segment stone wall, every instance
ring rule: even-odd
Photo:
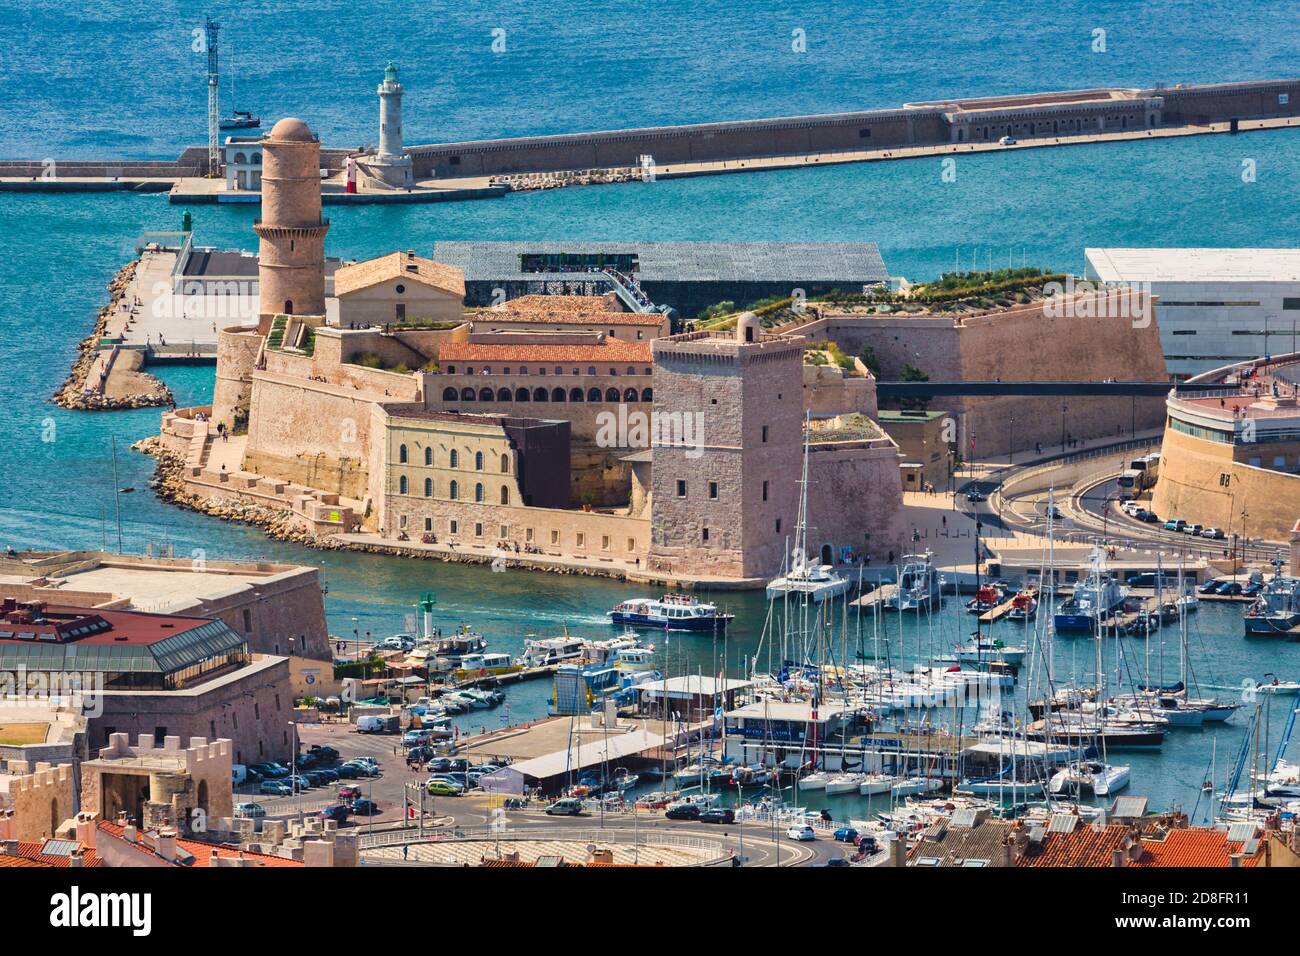
[[[1300,512],[1300,475],[1253,466],[1235,458],[1232,444],[1202,440],[1167,427],[1161,445],[1161,464],[1150,507],[1162,518],[1178,518],[1252,538],[1288,542]],[[1294,453],[1294,442],[1283,445],[1253,444],[1238,450],[1237,457],[1260,456],[1266,460],[1273,454]]]
[[[78,810],[77,791],[73,767],[70,763],[52,767],[47,764],[38,764],[28,772],[8,779],[7,794],[0,790],[0,807],[13,811],[12,832],[5,838],[28,842],[33,842],[52,837],[63,822],[73,817]]]
[[[127,732],[152,738],[158,730],[185,738],[219,736],[231,740],[233,762],[246,764],[287,758],[292,749],[288,725],[294,711],[287,658],[255,655],[253,662],[232,674],[223,675],[183,691],[102,691],[103,713],[90,723],[91,750],[106,745],[110,732]]]
[[[341,324],[385,325],[404,321],[397,316],[397,305],[402,305],[405,310],[405,322],[443,322],[460,320],[462,313],[461,296],[429,286],[413,279],[399,277],[354,290],[338,297]],[[397,292],[399,284],[404,291]]]
[[[140,734],[135,745],[131,745],[128,733],[114,731],[94,759],[83,763],[81,769],[82,813],[98,814],[103,819],[114,819],[121,808],[120,801],[147,783],[148,801],[144,807],[144,826],[170,825],[187,834],[195,822],[194,809],[202,809],[206,816],[204,823],[232,815],[233,810],[232,763],[239,763],[230,739],[215,739],[211,744],[206,737],[169,734],[159,742],[151,734]]]
[[[253,330],[235,327],[219,331],[217,339],[217,363],[212,408],[213,422],[223,422],[228,429],[235,429],[237,412],[244,412],[239,417],[246,421],[251,399],[251,380],[264,339]]]
[[[834,564],[845,563],[843,552],[847,547],[858,560],[869,554],[879,562],[890,549],[903,554],[904,526],[902,511],[902,490],[897,446],[888,438],[857,442],[841,442],[810,445],[809,461],[810,483],[808,497],[808,552],[816,559],[823,557],[825,546],[829,545]]]

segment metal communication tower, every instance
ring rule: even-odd
[[[218,56],[218,40],[219,24],[208,18],[205,23],[207,56],[208,98],[208,150],[209,176],[216,176],[220,168],[219,117],[219,99],[218,95],[219,79]]]

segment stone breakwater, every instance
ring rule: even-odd
[[[109,302],[99,311],[92,333],[78,344],[78,355],[71,368],[69,376],[51,399],[61,407],[77,410],[107,410],[174,405],[174,399],[169,387],[147,375],[153,383],[147,391],[113,396],[98,391],[86,392],[86,385],[99,359],[100,341],[106,333],[108,320],[115,313],[131,284],[138,262],[133,260],[119,270],[107,286],[110,295]]]
[[[186,468],[183,458],[165,447],[161,438],[154,436],[137,441],[131,446],[133,450],[155,458],[156,466],[150,485],[161,499],[182,508],[227,521],[246,524],[257,528],[270,538],[320,550],[346,551],[469,564],[491,564],[495,559],[493,555],[458,552],[450,553],[420,548],[403,547],[401,543],[383,544],[348,541],[332,536],[315,534],[305,527],[291,509],[278,509],[250,503],[219,500],[196,494],[189,489],[185,474]],[[549,571],[555,573],[627,579],[627,574],[615,569],[556,566],[518,556],[502,559],[506,567]]]

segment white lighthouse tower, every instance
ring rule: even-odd
[[[403,151],[401,102],[404,90],[397,77],[397,68],[391,61],[385,69],[384,78],[377,88],[380,104],[380,131],[378,152],[362,160],[362,170],[378,187],[409,188],[414,183],[411,157]]]

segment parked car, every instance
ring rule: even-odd
[[[346,821],[352,813],[348,806],[341,804],[337,804],[323,808],[318,815],[321,819],[332,820],[342,823]]]
[[[295,774],[285,778],[283,782],[300,791],[311,789],[316,785],[307,776]]]
[[[342,763],[335,769],[341,779],[347,780],[356,779],[364,775],[360,765],[349,763]]]
[[[873,854],[878,852],[879,847],[875,836],[869,834],[861,836],[855,843],[864,854]]]
[[[308,776],[313,775],[322,780],[325,784],[339,782],[340,776],[336,770],[329,768],[321,768],[307,772]]]
[[[581,815],[585,812],[583,803],[580,799],[574,798],[562,798],[550,804],[545,811],[547,815],[562,815],[577,816]]]
[[[369,816],[378,814],[380,811],[376,803],[369,799],[363,798],[354,800],[351,804],[353,814],[359,816]]]
[[[337,789],[337,795],[340,802],[344,803],[348,803],[352,802],[360,797],[362,792],[357,786],[342,786]]]
[[[415,641],[406,635],[394,635],[383,640],[374,645],[375,649],[380,650],[389,650],[408,651],[414,648]]]
[[[1200,533],[1202,537],[1213,540],[1219,540],[1224,539],[1225,535],[1222,529],[1211,527],[1203,529]]]
[[[1185,519],[1175,519],[1171,518],[1166,520],[1163,526],[1165,530],[1177,531],[1181,532],[1186,524]]]
[[[987,500],[987,496],[977,488],[972,488],[967,491],[965,496],[968,502],[975,503],[981,502]]]
[[[309,749],[308,753],[315,755],[317,760],[324,763],[330,763],[337,762],[340,757],[339,751],[333,747],[321,745],[314,745]]]
[[[324,771],[316,770],[310,770],[302,775],[309,783],[311,787],[320,787],[330,782]]]
[[[361,777],[371,777],[379,775],[380,769],[377,764],[370,763],[359,760],[354,761],[350,761],[340,766],[339,771],[341,776],[343,767],[349,768],[349,771],[356,771]]]
[[[998,143],[1005,146],[1016,145],[1017,141],[1015,137],[1009,135],[1005,135],[999,138]]]
[[[1242,594],[1243,588],[1240,583],[1233,581],[1226,581],[1219,585],[1215,593],[1225,596],[1237,596]]]
[[[807,825],[800,826],[796,825],[789,828],[785,833],[789,839],[801,842],[813,841],[817,838],[815,832],[811,826]]]
[[[1258,581],[1252,581],[1243,586],[1241,592],[1242,596],[1254,597],[1260,593],[1264,587],[1263,583]]]
[[[422,746],[430,740],[430,732],[426,729],[416,729],[414,730],[409,730],[402,735],[401,742],[406,747]]]
[[[665,818],[675,820],[699,820],[701,816],[701,811],[699,806],[693,803],[680,803],[669,806],[665,811]]]
[[[279,780],[268,780],[262,782],[258,791],[261,795],[270,796],[284,796],[291,795],[293,791],[292,787],[288,784]]]
[[[242,802],[235,805],[233,813],[234,817],[254,819],[265,817],[266,813],[265,809],[262,805],[255,802]]]
[[[1197,589],[1200,594],[1209,594],[1216,593],[1218,588],[1222,582],[1215,579],[1210,579],[1200,585]]]
[[[1149,510],[1141,509],[1135,516],[1141,521],[1148,523],[1159,523],[1161,518],[1155,513]]]
[[[1182,530],[1185,533],[1195,536],[1199,536],[1204,529],[1203,525],[1199,523],[1192,523],[1184,526]]]
[[[856,843],[859,835],[858,831],[852,827],[843,827],[836,830],[833,835],[835,840],[841,842]]]
[[[700,812],[698,816],[699,821],[703,823],[722,824],[729,825],[735,823],[735,813],[732,808],[718,807],[713,807]]]
[[[459,796],[464,792],[462,788],[452,782],[445,780],[429,780],[426,785],[426,790],[428,794],[435,796]]]
[[[248,768],[260,774],[263,779],[270,778],[278,778],[289,775],[288,769],[278,764],[270,762],[265,762],[252,765]]]

